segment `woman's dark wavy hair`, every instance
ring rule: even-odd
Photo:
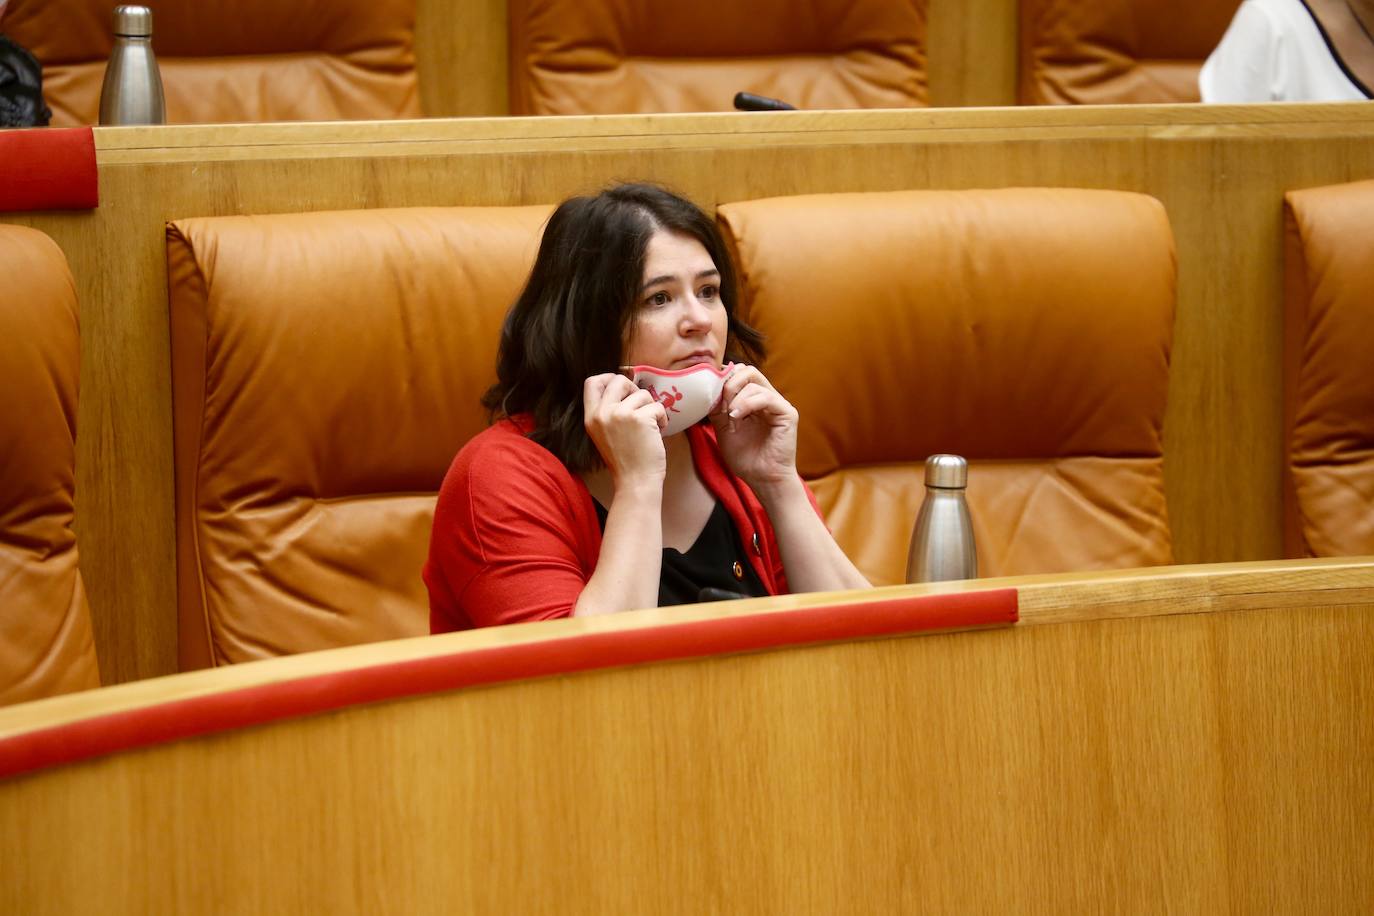
[[[535,427],[528,437],[547,448],[575,473],[600,467],[601,457],[585,430],[583,416],[583,382],[590,376],[619,370],[624,341],[638,305],[648,241],[659,228],[684,233],[700,241],[720,272],[719,294],[728,316],[727,358],[758,364],[764,356],[763,336],[737,318],[737,282],[729,252],[713,220],[694,204],[655,184],[620,184],[595,195],[574,197],[562,203],[549,218],[529,279],[503,323],[497,361],[497,381],[481,399],[493,417],[532,413]]]

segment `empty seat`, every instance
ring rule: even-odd
[[[454,453],[487,423],[478,398],[492,382],[500,324],[532,265],[547,207],[380,210],[181,220],[168,227],[168,257],[172,342],[180,659],[184,669],[428,633],[428,597],[419,573],[426,556],[435,496]]]
[[[926,104],[926,0],[832,0],[803,4],[774,0],[746,4],[714,0],[699,3],[645,2],[638,0],[509,0],[511,105],[513,114],[600,114],[732,110],[734,93],[743,90],[781,99],[801,108],[903,108]]]
[[[61,250],[46,235],[25,227],[0,224],[0,389],[4,394],[4,409],[0,411],[0,705],[100,686],[87,599],[78,566],[77,542],[73,531],[79,343],[75,286]]]
[[[1287,441],[1285,484],[1285,546],[1289,557],[1374,555],[1374,375],[1369,366],[1371,344],[1374,340],[1374,180],[1355,183],[1289,192],[1285,197],[1287,227],[1285,301],[1285,410]]]
[[[738,254],[747,319],[768,337],[768,377],[800,411],[799,470],[812,486],[838,542],[875,585],[902,582],[912,526],[924,493],[922,466],[931,453],[956,453],[970,459],[969,499],[983,576],[1157,565],[1172,561],[1163,480],[1162,432],[1175,297],[1175,259],[1171,232],[1160,202],[1132,192],[1014,188],[990,191],[921,191],[800,196],[724,204],[718,215]]]
[[[1201,66],[1222,38],[1241,0],[1021,0],[1019,101],[1023,104],[1094,104],[1198,102],[1198,76]]]
[[[166,97],[168,123],[190,123],[409,118],[421,115],[414,55],[415,0],[294,0],[274,3],[261,0],[139,0],[153,11],[153,46],[160,65]],[[97,121],[102,80],[112,47],[112,0],[11,0],[4,22],[6,33],[31,51],[43,66],[44,93],[53,112],[53,126],[93,124]]]

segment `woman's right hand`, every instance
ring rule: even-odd
[[[661,483],[666,473],[666,453],[661,432],[668,422],[665,410],[651,395],[620,374],[609,373],[588,377],[584,383],[584,425],[618,488],[626,483],[653,482]]]

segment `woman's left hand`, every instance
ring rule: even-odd
[[[711,416],[723,456],[730,470],[757,492],[774,484],[788,484],[796,480],[797,410],[775,390],[762,373],[753,366],[738,364],[725,383],[720,400]]]

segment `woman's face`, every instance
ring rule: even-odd
[[[664,369],[681,369],[707,362],[719,369],[724,356],[728,324],[726,311],[719,294],[720,275],[710,255],[700,241],[687,234],[661,229],[651,237],[647,247],[642,283],[625,347],[624,363],[628,365],[646,365]]]

